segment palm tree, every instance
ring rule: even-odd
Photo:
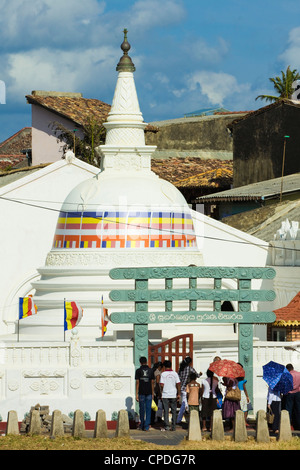
[[[286,72],[281,71],[281,77],[278,76],[274,78],[268,78],[273,84],[275,89],[279,96],[265,95],[260,95],[256,97],[256,101],[258,99],[264,100],[268,102],[273,102],[284,99],[290,99],[294,91],[292,85],[294,81],[299,79],[300,76],[296,69],[290,71],[290,66],[288,66]]]

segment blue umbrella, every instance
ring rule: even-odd
[[[289,371],[288,371],[284,365],[271,361],[263,366],[263,378],[272,390],[285,394],[286,394],[293,389],[293,378]]]

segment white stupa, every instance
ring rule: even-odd
[[[61,189],[65,175],[75,175],[74,187],[63,202],[57,224],[52,247],[48,253],[38,240],[45,232],[45,212],[22,212],[24,206],[11,212],[11,206],[2,206],[8,222],[4,227],[10,235],[2,238],[3,266],[11,268],[8,276],[13,286],[3,283],[2,295],[3,299],[2,322],[8,330],[1,338],[0,361],[1,418],[13,409],[17,411],[20,419],[37,403],[50,406],[51,411],[58,409],[66,414],[77,409],[88,412],[93,420],[98,409],[105,409],[108,421],[123,407],[133,414],[135,406],[135,370],[133,352],[133,326],[109,323],[106,335],[101,339],[100,319],[102,294],[108,312],[133,310],[134,304],[109,301],[109,291],[133,286],[133,281],[113,281],[109,276],[110,269],[118,267],[183,266],[192,264],[200,266],[267,266],[268,246],[258,239],[190,209],[180,192],[171,184],[161,179],[151,171],[151,155],[156,147],[145,145],[144,133],[145,125],[140,110],[133,77],[134,67],[128,53],[130,47],[125,36],[122,46],[123,54],[117,67],[118,78],[111,110],[105,125],[107,130],[106,143],[98,149],[102,156],[102,168],[95,177],[95,168],[85,164],[72,163],[73,169],[64,163],[60,173],[52,170],[63,165],[61,161],[39,171],[49,176],[45,179],[31,176],[21,180],[20,186],[27,182],[27,192],[19,194],[19,185],[10,184],[9,193],[13,198],[31,199],[44,181]],[[164,341],[186,333],[193,334],[193,366],[204,372],[215,355],[234,360],[238,359],[238,336],[233,324],[166,323],[149,325],[149,342],[158,345]],[[265,407],[266,389],[261,377],[263,364],[272,359],[284,363],[293,362],[282,345],[261,340],[254,343],[256,353],[254,377],[255,392],[254,411]],[[83,309],[83,317],[78,327],[64,333],[63,300],[78,302]],[[37,252],[39,260],[46,256],[45,265],[31,273],[24,257],[24,249],[30,242],[27,220],[34,221],[35,231],[30,248],[30,254]],[[18,304],[15,300],[32,292],[39,313],[18,322]],[[236,288],[234,281],[223,279],[222,288]],[[287,282],[281,284],[277,283],[279,292],[287,296]],[[201,310],[212,310],[212,306],[201,302]],[[85,171],[89,179],[79,184]],[[156,289],[156,281],[150,280],[149,287]],[[201,286],[206,287],[210,280],[201,280]],[[298,286],[299,277],[296,272],[294,285]],[[159,312],[165,308],[161,305],[155,305]],[[26,235],[20,222],[28,229]],[[8,274],[4,268],[1,279]],[[16,283],[11,274],[16,271]],[[39,221],[36,214],[44,214]],[[7,186],[2,194],[7,197]]]
[[[151,155],[157,147],[145,145],[144,130],[146,126],[139,105],[133,75],[135,68],[128,54],[130,47],[125,32],[124,41],[121,46],[123,54],[117,67],[118,77],[112,106],[105,125],[107,131],[105,144],[98,148],[102,156],[102,168],[98,175],[74,187],[62,205],[54,238],[53,246],[47,257],[45,266],[39,270],[42,279],[32,285],[36,289],[35,298],[39,311],[39,316],[22,323],[22,336],[37,337],[41,340],[62,339],[63,329],[63,301],[77,301],[85,311],[79,327],[80,336],[94,340],[99,336],[99,309],[102,294],[109,312],[118,309],[108,298],[109,291],[118,286],[108,276],[109,270],[114,267],[144,266],[203,265],[202,255],[198,247],[191,213],[188,204],[177,188],[151,171]]]

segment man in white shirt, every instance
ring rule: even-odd
[[[171,407],[172,419],[172,424],[171,431],[176,431],[176,418],[177,400],[179,399],[181,391],[181,383],[177,372],[173,371],[171,367],[171,361],[167,360],[163,362],[164,370],[161,374],[160,379],[160,384],[162,392],[162,400],[164,412],[164,420],[165,426],[163,430],[170,430],[169,415],[169,406]]]

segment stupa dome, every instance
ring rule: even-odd
[[[125,175],[121,171],[118,175],[103,171],[93,178],[75,187],[64,201],[59,218],[54,239],[53,249],[120,248],[172,248],[195,247],[196,241],[190,210],[183,196],[173,185],[159,178],[152,172],[145,173],[140,175],[136,173]]]

